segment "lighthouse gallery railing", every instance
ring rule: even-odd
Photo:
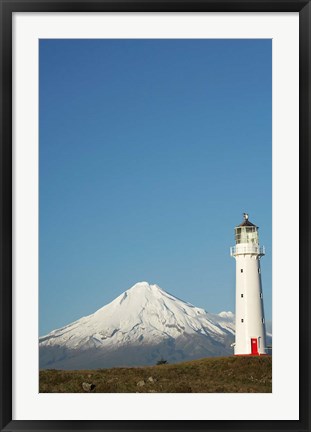
[[[241,245],[234,246],[230,248],[230,255],[233,256],[237,255],[238,254],[252,254],[265,255],[265,247],[263,246],[248,244],[250,245],[243,245],[239,244]]]

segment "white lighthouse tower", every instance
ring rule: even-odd
[[[265,253],[264,247],[259,245],[258,227],[249,221],[248,214],[244,213],[244,220],[240,225],[235,227],[235,239],[236,245],[230,249],[231,256],[235,257],[236,263],[236,334],[234,348],[234,355],[262,355],[267,353],[266,342],[266,336],[261,275],[260,259]]]

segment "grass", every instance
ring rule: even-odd
[[[81,383],[95,384],[95,388],[91,392],[100,393],[222,393],[267,393],[272,392],[272,356],[252,357],[233,357],[208,358],[176,364],[168,364],[153,366],[71,371],[57,370],[41,370],[39,383],[40,393],[85,393]]]

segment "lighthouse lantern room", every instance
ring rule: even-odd
[[[258,227],[250,222],[247,213],[244,213],[244,220],[240,225],[235,227],[235,241],[236,245],[230,249],[231,256],[235,258],[236,262],[236,332],[234,350],[234,355],[261,355],[266,354],[267,350],[266,345],[266,336],[262,289],[260,259],[265,255],[265,251],[264,247],[259,245]]]

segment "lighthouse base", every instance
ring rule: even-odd
[[[236,342],[234,346],[234,355],[253,356],[258,356],[267,354],[266,342],[266,338],[262,335],[263,336],[252,337],[245,339],[241,340],[241,339],[236,340]]]

